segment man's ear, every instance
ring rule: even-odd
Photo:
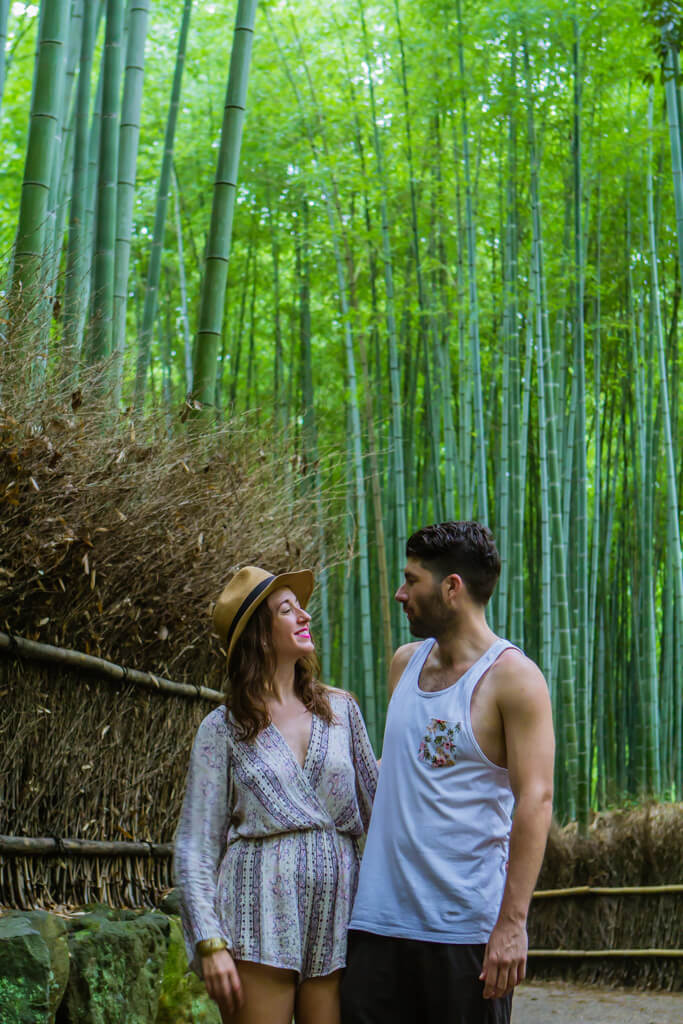
[[[458,598],[461,594],[464,586],[464,582],[461,576],[456,573],[451,573],[442,580],[442,593],[444,600],[448,603]]]

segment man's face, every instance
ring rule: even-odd
[[[408,558],[404,572],[404,582],[395,594],[395,599],[401,604],[409,622],[410,631],[414,636],[422,638],[437,636],[451,622],[452,617],[442,595],[441,585],[436,581],[430,570],[424,567],[418,559]]]

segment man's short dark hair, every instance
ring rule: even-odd
[[[452,573],[456,573],[462,577],[473,600],[482,605],[486,605],[497,583],[501,568],[500,558],[492,533],[485,525],[472,521],[452,521],[425,527],[415,532],[407,542],[406,551],[407,557],[417,559],[429,570],[439,582]]]

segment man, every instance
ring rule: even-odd
[[[491,632],[484,611],[500,575],[500,559],[489,529],[475,522],[450,522],[421,529],[408,540],[405,579],[395,596],[407,616],[413,636],[427,639],[398,648],[390,668],[390,694],[379,782],[350,925],[348,965],[342,985],[342,1021],[351,1024],[508,1024],[513,987],[524,978],[527,952],[526,921],[530,899],[540,869],[551,818],[554,743],[549,695],[542,673],[521,651]]]

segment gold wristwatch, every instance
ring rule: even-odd
[[[196,944],[196,950],[201,957],[205,957],[223,949],[227,949],[227,943],[223,938],[217,937],[200,940]]]

